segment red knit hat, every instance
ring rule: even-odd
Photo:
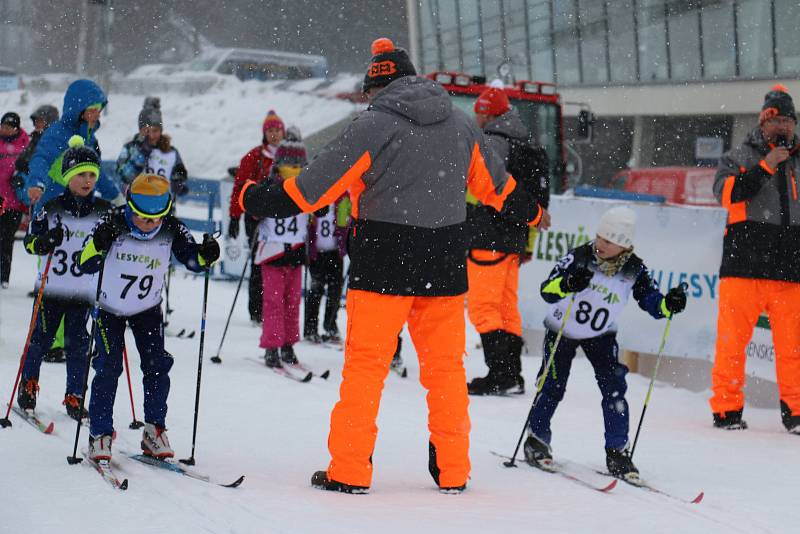
[[[494,116],[498,116],[502,115],[510,110],[510,104],[508,98],[503,89],[495,87],[489,87],[480,94],[474,105],[474,113]]]
[[[269,110],[265,119],[262,126],[262,132],[266,132],[267,129],[271,128],[275,128],[279,129],[285,133],[285,128],[284,123],[274,110]]]

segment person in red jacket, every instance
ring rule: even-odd
[[[240,219],[243,213],[238,201],[242,188],[247,181],[261,182],[268,178],[275,156],[275,151],[285,136],[285,127],[284,123],[274,110],[269,110],[262,126],[262,144],[251,149],[241,160],[235,178],[229,209],[230,220],[228,230],[228,235],[232,240],[238,237],[240,229]],[[251,319],[255,323],[262,323],[262,304],[263,294],[261,268],[253,260],[253,255],[251,252],[251,266],[249,284],[249,302],[248,307]],[[252,246],[259,220],[246,214],[245,219],[245,230],[252,253]]]
[[[0,121],[0,196],[3,200],[4,209],[0,217],[0,285],[4,290],[8,287],[13,251],[14,236],[27,209],[24,203],[18,199],[12,183],[12,179],[15,169],[15,160],[29,143],[29,137],[27,133],[21,126],[21,120],[18,114],[13,112],[6,112]]]

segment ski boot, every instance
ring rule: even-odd
[[[291,365],[295,365],[299,363],[299,361],[293,349],[293,345],[287,345],[280,348],[280,357],[283,363]]]
[[[533,435],[529,435],[524,444],[523,451],[526,462],[530,465],[546,471],[552,471],[555,469],[553,465],[552,450],[550,446]]]
[[[789,407],[784,401],[780,402],[782,421],[786,429],[791,433],[796,435],[800,435],[800,415],[792,415],[791,409]]]
[[[738,410],[734,411],[731,411],[713,414],[714,427],[729,430],[744,430],[748,428],[747,422],[742,419],[743,410]]]
[[[66,407],[66,411],[69,417],[76,421],[86,419],[88,420],[89,414],[85,407],[81,408],[81,397],[73,394],[67,394],[62,404]]]
[[[104,461],[109,462],[112,457],[112,453],[111,449],[112,445],[112,435],[103,435],[98,437],[90,436],[89,439],[89,445],[88,454],[90,459],[96,462]]]
[[[273,349],[266,349],[264,357],[266,366],[276,368],[282,368],[283,366],[280,360],[279,350],[277,348]]]
[[[633,463],[630,456],[630,452],[627,448],[621,449],[616,449],[606,448],[606,463],[608,470],[611,475],[624,481],[636,485],[642,484],[639,475],[639,471]]]
[[[319,334],[315,332],[309,332],[304,334],[304,340],[310,343],[317,345],[322,343],[323,341]]]
[[[36,405],[36,399],[39,389],[38,383],[37,379],[31,378],[24,382],[20,387],[18,391],[17,400],[19,407],[23,410],[34,410]]]
[[[63,348],[58,347],[56,348],[51,348],[43,357],[43,361],[51,363],[64,363],[66,360],[65,353]]]
[[[326,471],[317,471],[312,475],[311,484],[313,488],[329,491],[334,491],[351,494],[366,494],[370,491],[368,486],[356,486],[335,481],[329,478]]]
[[[341,345],[342,341],[338,331],[328,331],[321,336],[322,341],[330,344]]]
[[[440,475],[441,473],[438,464],[436,449],[432,442],[429,441],[429,464],[428,466],[429,472],[439,489],[440,493],[447,494],[460,494],[464,492],[466,488],[466,483],[458,486],[442,486],[440,482]]]
[[[174,452],[170,445],[168,437],[165,428],[154,425],[150,423],[145,423],[141,444],[141,447],[145,455],[154,457],[159,459],[174,458]]]
[[[520,376],[515,376],[503,373],[503,374],[490,370],[486,377],[477,377],[468,383],[468,394],[477,396],[488,395],[496,395],[501,396],[509,394],[520,394],[524,393],[524,379]]]

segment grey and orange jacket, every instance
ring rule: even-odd
[[[800,156],[797,136],[793,138],[790,158],[775,169],[770,168],[763,159],[774,146],[765,140],[760,128],[755,128],[738,147],[725,154],[721,160],[714,183],[714,195],[729,212],[723,246],[723,254],[720,271],[720,277],[738,277],[800,282],[800,206],[798,178],[800,171]]]
[[[478,126],[462,112],[454,108],[445,90],[434,81],[414,76],[394,80],[376,96],[367,110],[361,114],[296,177],[281,184],[249,184],[242,190],[241,203],[246,212],[258,217],[285,217],[300,212],[311,212],[328,205],[349,190],[354,223],[349,235],[349,287],[386,294],[412,296],[446,296],[463,294],[467,288],[466,264],[467,238],[465,228],[467,187],[482,203],[500,210],[516,183],[505,171],[502,159],[488,148]],[[513,214],[534,224],[542,215],[538,206],[528,206],[527,212]]]
[[[546,207],[549,199],[548,182],[548,163],[547,156],[543,149],[531,149],[531,153],[536,155],[535,161],[526,162],[531,175],[523,176],[510,167],[512,144],[525,145],[529,144],[529,131],[514,109],[487,123],[484,129],[487,145],[503,159],[507,171],[513,175],[518,184],[522,185],[527,183],[528,187],[516,187],[510,200],[536,204]],[[487,250],[515,254],[524,254],[528,244],[530,227],[523,221],[519,221],[488,206],[482,204],[468,194],[467,216],[469,231],[469,248]]]

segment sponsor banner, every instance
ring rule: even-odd
[[[659,205],[643,203],[624,203],[637,213],[635,251],[642,259],[663,293],[683,282],[688,285],[688,302],[686,311],[674,319],[664,353],[669,356],[713,361],[715,347],[720,264],[726,213],[722,208]],[[594,238],[598,221],[606,210],[622,202],[601,199],[553,196],[549,205],[553,224],[550,230],[538,233],[534,244],[533,259],[520,269],[520,308],[525,329],[541,330],[548,305],[541,299],[539,291],[541,282],[546,279],[557,260],[569,250]],[[618,320],[618,340],[625,350],[657,354],[666,320],[656,320],[638,307],[632,298]],[[747,350],[748,360],[747,371],[754,376],[774,380],[774,351],[768,330],[758,327]]]

